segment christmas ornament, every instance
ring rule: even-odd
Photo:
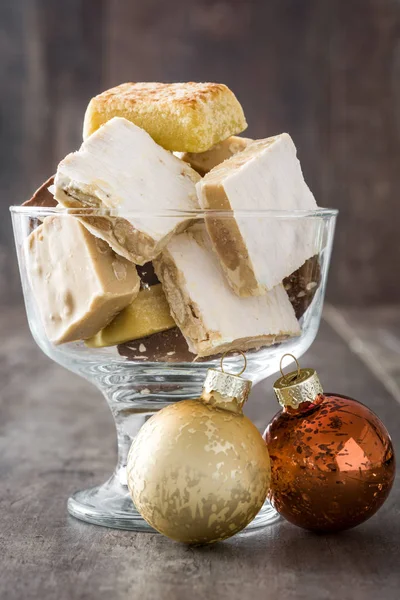
[[[244,353],[245,365],[239,375],[225,373],[221,359],[221,371],[209,368],[200,399],[184,400],[164,408],[146,422],[132,444],[127,462],[128,485],[134,504],[145,520],[155,529],[174,540],[190,544],[203,544],[216,542],[228,538],[241,530],[251,522],[264,503],[269,487],[271,471],[268,452],[261,435],[251,421],[243,415],[242,408],[251,390],[251,382],[240,377],[247,365]]]
[[[279,402],[283,408],[272,420],[263,434],[270,454],[272,473],[270,499],[273,506],[283,517],[294,524],[307,529],[319,531],[339,531],[359,525],[373,515],[382,505],[390,492],[395,474],[395,464],[394,451],[389,434],[379,418],[368,408],[356,400],[337,394],[324,394],[316,372],[312,369],[300,369],[298,361],[291,355],[295,359],[298,369],[284,376],[281,368],[282,377],[275,382],[274,389]]]

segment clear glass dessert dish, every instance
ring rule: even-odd
[[[96,385],[106,398],[116,425],[118,445],[118,463],[108,481],[96,487],[77,492],[68,499],[68,509],[71,515],[88,522],[111,527],[135,530],[151,530],[135,509],[128,493],[126,474],[127,454],[133,439],[145,421],[164,406],[181,400],[200,396],[207,369],[219,367],[221,353],[230,351],[225,360],[225,369],[234,373],[241,370],[242,358],[235,350],[245,351],[247,359],[246,377],[256,384],[278,370],[280,357],[288,352],[299,358],[311,345],[317,333],[321,316],[337,211],[328,209],[289,212],[265,211],[195,211],[188,213],[136,214],[135,218],[155,224],[161,220],[184,220],[188,228],[182,236],[198,229],[204,233],[207,226],[223,233],[235,222],[254,230],[263,242],[257,260],[270,265],[272,271],[285,254],[290,265],[299,240],[308,247],[309,258],[270,292],[260,296],[240,297],[231,289],[210,239],[198,251],[204,254],[185,256],[184,272],[179,275],[180,286],[190,284],[194,300],[188,308],[178,304],[185,301],[167,286],[167,273],[159,266],[156,270],[161,280],[174,320],[178,323],[147,335],[140,329],[147,317],[139,318],[140,338],[124,339],[124,324],[118,330],[112,346],[112,337],[97,338],[60,343],[49,334],[48,321],[58,317],[46,313],[47,303],[38,292],[35,282],[41,267],[33,254],[38,250],[27,239],[47,219],[53,219],[62,224],[64,219],[73,219],[85,224],[116,218],[110,210],[24,207],[11,207],[16,247],[29,326],[36,343],[48,357]],[[58,263],[57,270],[60,303],[68,290],[63,289],[63,272],[85,291],[80,270],[85,259],[69,265],[65,256],[66,266]],[[142,301],[155,285],[160,285],[150,263],[138,268],[141,284]],[[261,527],[275,520],[275,512],[267,502],[249,528]],[[181,310],[188,310],[191,321],[187,326]],[[118,218],[131,219],[131,214],[118,214]],[[279,238],[279,247],[268,242]],[[202,325],[193,334],[193,323]],[[199,348],[204,356],[198,357],[195,348]],[[53,277],[49,270],[46,281]],[[229,235],[226,248],[229,255]]]

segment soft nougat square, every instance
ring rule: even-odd
[[[160,146],[142,129],[124,118],[114,117],[85,141],[79,151],[70,154],[59,163],[55,179],[55,198],[64,206],[71,208],[100,208],[106,211],[103,217],[95,216],[82,217],[82,221],[92,233],[108,242],[115,252],[141,266],[156,257],[175,232],[180,231],[186,227],[190,219],[184,214],[199,208],[195,185],[201,177],[188,165]]]
[[[47,335],[50,341],[56,344],[85,339],[91,337],[110,322],[114,316],[132,302],[139,292],[140,282],[135,265],[114,253],[112,249],[102,240],[95,237],[80,223],[78,219],[68,215],[46,217],[41,225],[33,231],[27,239],[25,249],[27,271],[35,300]]]
[[[241,298],[232,291],[220,266],[217,256],[212,249],[208,235],[204,225],[195,225],[172,239],[166,248],[154,262],[154,268],[163,286],[174,319],[187,340],[190,351],[201,356],[213,355],[230,350],[245,350],[270,345],[288,337],[300,335],[299,325],[288,297],[282,285],[277,286],[265,295],[257,297]]]
[[[253,141],[241,152],[212,169],[197,185],[199,200],[203,208],[224,211],[232,211],[234,218],[230,220],[211,214],[206,217],[206,224],[215,250],[232,288],[240,296],[261,295],[272,289],[300,267],[306,260],[316,254],[315,242],[318,223],[315,219],[295,218],[298,210],[312,211],[317,208],[316,202],[304,179],[294,143],[289,135],[285,133],[274,137]]]

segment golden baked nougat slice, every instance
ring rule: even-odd
[[[156,285],[142,288],[134,301],[123,310],[104,328],[91,338],[85,341],[87,346],[96,348],[115,345],[147,337],[176,327],[175,321],[172,318],[167,300],[160,283]]]
[[[203,152],[232,135],[242,132],[247,126],[242,107],[231,90],[223,84],[190,82],[184,83],[162,83],[125,83],[101,93],[90,101],[85,114],[83,132],[84,140],[102,125],[115,116],[124,117],[147,131],[158,144],[171,151],[194,152]]]

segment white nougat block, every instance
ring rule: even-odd
[[[204,225],[196,225],[173,238],[166,248],[154,262],[156,273],[162,283],[174,319],[188,342],[190,351],[201,356],[207,356],[235,349],[246,350],[272,344],[288,337],[299,335],[300,329],[291,304],[282,284],[262,296],[244,298],[237,296],[228,284],[215,253],[212,249],[208,235]]]
[[[47,336],[52,343],[59,344],[89,338],[109,323],[118,313],[132,302],[139,292],[140,282],[135,265],[118,255],[102,240],[95,237],[80,223],[78,219],[68,215],[46,217],[41,225],[32,232],[26,241],[25,250],[26,264],[31,287]]]
[[[107,211],[104,217],[82,217],[82,222],[95,235],[107,241],[114,251],[137,264],[141,265],[153,259],[168,242],[174,233],[183,230],[189,222],[189,217],[178,213],[192,211],[199,208],[195,185],[201,178],[190,166],[157,144],[148,133],[124,118],[115,117],[102,126],[82,144],[80,150],[69,155],[60,162],[55,179],[55,197],[63,206],[75,208],[101,208]]]
[[[317,208],[315,199],[304,180],[293,141],[287,133],[270,138],[253,141],[242,151],[211,170],[197,185],[200,204],[205,209],[233,211],[234,218],[230,220],[216,215],[206,216],[206,224],[215,250],[232,288],[240,296],[262,295],[273,288],[302,265],[305,261],[316,253],[316,220],[290,216],[290,211],[311,211]],[[288,215],[263,213],[263,211],[289,211]]]

